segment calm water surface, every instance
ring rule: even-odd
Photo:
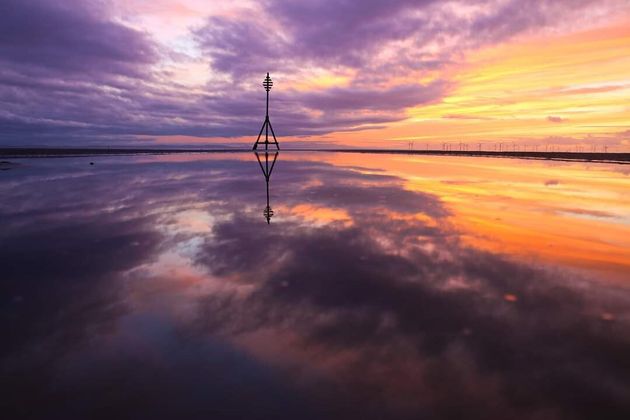
[[[1,406],[2,418],[352,419],[630,419],[630,166],[495,159],[283,152],[279,156],[269,179],[269,225],[264,173],[252,153],[38,159],[24,159],[0,172]]]

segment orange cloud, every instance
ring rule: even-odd
[[[523,38],[475,52],[468,57],[467,64],[454,66],[447,70],[456,86],[440,103],[408,109],[409,119],[377,132],[351,133],[337,136],[345,142],[353,145],[359,140],[365,144],[372,141],[381,146],[393,145],[392,140],[407,141],[413,139],[419,142],[438,143],[445,141],[476,141],[537,140],[552,137],[570,137],[582,139],[590,135],[603,136],[628,130],[630,118],[630,76],[627,70],[630,66],[630,19],[626,18],[621,22],[607,27],[554,37]]]

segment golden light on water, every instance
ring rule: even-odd
[[[602,272],[617,280],[626,280],[630,269],[630,178],[624,165],[614,165],[483,158],[417,157],[379,155],[379,167],[389,174],[402,178],[406,189],[436,195],[451,213],[448,222],[462,234],[462,240],[472,246],[520,258],[529,258]],[[365,158],[360,154],[339,154],[327,160],[337,165],[361,168]]]

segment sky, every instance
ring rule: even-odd
[[[260,82],[268,71],[273,78],[270,117],[281,144],[316,147],[331,146],[405,148],[439,148],[464,142],[473,148],[552,149],[591,151],[630,151],[630,0],[362,0],[237,0],[229,2],[186,0],[2,0],[0,12],[0,146],[211,146],[253,143],[264,118],[265,94]]]

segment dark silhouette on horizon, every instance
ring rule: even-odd
[[[273,85],[273,83],[270,76],[268,72],[263,82],[263,86],[266,91],[266,113],[265,120],[262,126],[256,141],[253,146],[253,150],[257,150],[259,144],[263,143],[260,141],[263,130],[265,131],[265,139],[264,144],[265,146],[265,150],[268,150],[269,143],[270,144],[275,144],[277,150],[280,150],[274,131],[270,122],[269,115],[269,92]],[[269,131],[270,129],[273,137],[273,142],[271,143],[269,141]]]
[[[264,166],[260,156],[261,152],[255,152],[257,160],[265,178],[266,184],[266,206],[263,211],[263,215],[265,218],[268,224],[270,224],[270,221],[274,214],[273,210],[270,205],[269,184],[270,178],[278,157],[279,153],[278,151],[273,152],[273,158],[270,166],[270,154],[266,150],[264,153]]]
[[[471,149],[467,151],[451,150],[439,145],[435,148],[422,150],[395,149],[343,148],[321,148],[299,149],[300,151],[317,152],[391,154],[426,155],[466,156],[471,157],[495,157],[544,160],[583,161],[625,164],[630,163],[630,152],[611,152],[607,149],[603,152],[581,152],[556,150],[552,151],[513,151],[483,148],[481,151]],[[150,155],[169,154],[205,153],[241,153],[244,149],[230,148],[114,148],[97,147],[91,148],[0,148],[0,159],[26,158],[66,157],[83,156],[106,156],[144,154]]]

